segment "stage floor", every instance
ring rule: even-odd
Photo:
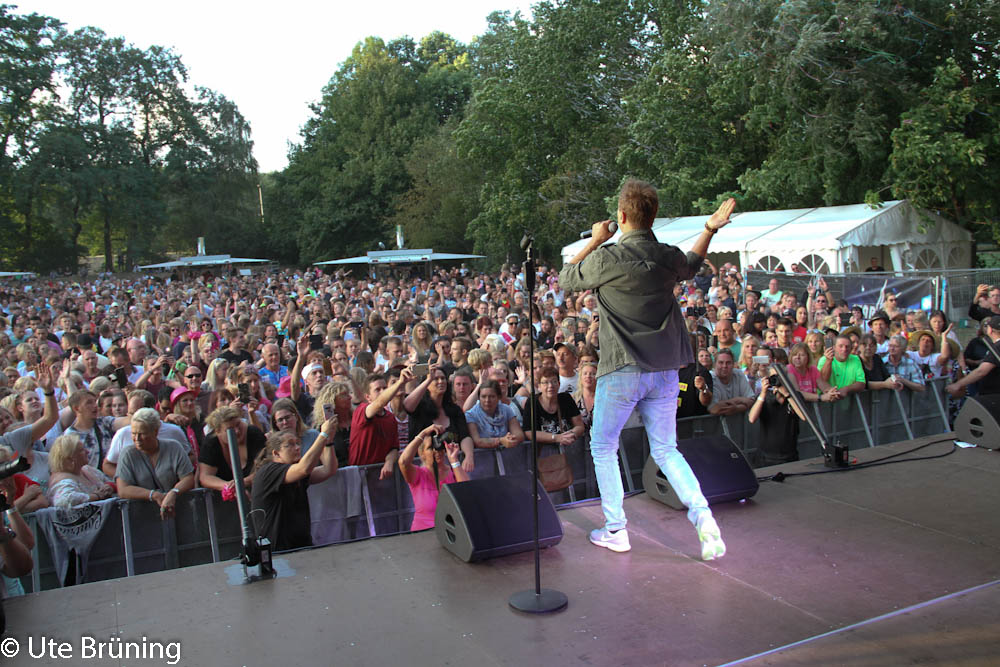
[[[168,659],[83,660],[84,636],[106,641],[111,636],[140,644],[180,642],[180,665],[504,665],[716,665],[724,663],[794,665],[998,664],[1000,643],[1000,455],[980,449],[961,449],[944,458],[763,483],[752,502],[723,504],[714,508],[730,553],[718,562],[701,563],[696,535],[684,515],[641,495],[626,500],[632,551],[619,555],[588,544],[587,532],[602,522],[597,503],[560,511],[566,535],[560,545],[542,552],[542,586],[563,591],[570,600],[566,611],[539,618],[510,610],[509,594],[533,587],[533,556],[528,553],[472,564],[463,563],[441,548],[432,532],[370,540],[278,556],[282,577],[249,585],[233,584],[234,564],[219,563],[50,591],[6,602],[9,635],[20,643],[20,655],[5,664],[166,664]],[[42,636],[69,643],[72,659],[27,657],[29,636],[37,654]],[[864,462],[906,450],[933,438],[851,453]],[[952,448],[949,440],[897,458],[941,454]],[[781,466],[785,472],[825,470],[817,460]]]

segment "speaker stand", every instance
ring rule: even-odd
[[[547,613],[560,611],[568,606],[568,599],[566,595],[559,591],[543,588],[538,592],[534,589],[517,592],[509,597],[509,605],[516,610],[528,613]]]

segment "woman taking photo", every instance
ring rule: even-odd
[[[427,376],[405,399],[403,405],[406,411],[410,414],[409,425],[411,440],[431,424],[437,424],[456,435],[457,440],[465,456],[462,466],[465,473],[471,473],[474,468],[474,447],[463,411],[454,402],[452,398],[451,387],[443,371],[435,364],[430,367]]]
[[[115,495],[115,491],[110,479],[102,472],[87,464],[88,456],[82,441],[77,434],[65,434],[57,438],[49,454],[50,475],[47,495],[52,506],[66,508],[85,503],[106,499]]]
[[[177,496],[192,489],[194,485],[194,468],[188,456],[179,443],[166,439],[160,441],[157,436],[160,428],[160,417],[154,408],[141,408],[132,416],[131,431],[134,447],[126,448],[122,453],[116,469],[118,496],[124,499],[149,501],[158,505],[163,519],[174,514]]]
[[[253,472],[255,481],[251,498],[258,534],[268,538],[276,551],[312,546],[310,512],[307,491],[309,485],[323,482],[334,475],[338,468],[332,449],[332,433],[336,430],[337,418],[333,417],[324,423],[312,446],[304,456],[301,452],[301,442],[295,431],[275,431],[267,440],[265,448],[258,455]]]
[[[312,424],[322,424],[327,418],[327,414],[335,414],[339,425],[332,435],[334,451],[338,461],[338,465],[343,467],[348,465],[350,430],[354,407],[352,396],[352,386],[346,382],[332,382],[327,384],[322,388],[317,396],[312,417]],[[408,435],[408,428],[405,423],[402,428],[407,428],[406,432],[402,436],[404,443]],[[303,451],[308,451],[309,445],[303,442]],[[407,416],[404,409],[400,409],[403,418]],[[398,396],[401,400],[400,391],[393,399],[393,404]],[[398,425],[400,421],[400,415],[396,415]]]
[[[435,513],[441,485],[470,479],[460,463],[460,446],[449,439],[445,439],[442,450],[435,447],[434,436],[442,436],[447,431],[445,426],[432,423],[418,433],[405,447],[397,462],[400,472],[410,489],[414,506],[414,515],[410,530],[417,531],[435,527]],[[415,464],[414,457],[419,452],[421,464]]]

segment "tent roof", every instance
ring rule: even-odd
[[[391,251],[370,251],[366,255],[342,259],[314,263],[314,265],[372,264],[412,263],[434,261],[482,258],[484,255],[448,253],[438,253],[430,249],[404,249]]]
[[[711,252],[735,252],[768,249],[781,250],[829,250],[851,246],[890,245],[906,241],[925,242],[956,241],[971,241],[971,233],[942,217],[930,212],[917,210],[906,200],[884,202],[879,209],[865,204],[768,211],[757,211],[733,214],[731,224],[711,243]],[[659,219],[654,220],[653,231],[659,242],[675,245],[686,251],[691,249],[709,216],[702,215]],[[574,256],[587,242],[582,240],[563,247],[563,258]],[[617,240],[620,233],[611,239]]]
[[[266,259],[242,258],[234,258],[227,254],[222,255],[201,255],[182,257],[177,260],[155,264],[140,266],[139,269],[167,269],[187,267],[206,266],[211,266],[246,263],[265,263],[271,261]]]
[[[14,272],[0,271],[0,278],[13,277],[20,277],[31,276],[35,275],[34,272]]]

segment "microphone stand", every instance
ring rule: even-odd
[[[838,444],[831,446],[826,436],[815,422],[812,415],[807,408],[797,389],[791,384],[786,368],[780,364],[770,364],[789,394],[786,400],[790,400],[804,417],[807,423],[814,433],[821,446],[823,454],[825,465],[829,467],[849,467],[848,447]]]
[[[244,583],[250,583],[254,581],[273,578],[275,574],[272,563],[271,552],[272,548],[269,540],[265,537],[258,537],[250,519],[247,509],[247,502],[245,486],[239,454],[237,437],[235,429],[229,427],[227,434],[230,459],[233,463],[232,469],[235,486],[235,494],[241,523],[242,537],[242,551],[240,560],[244,571]],[[258,573],[254,575],[247,573],[250,567],[258,567]]]
[[[541,588],[540,564],[539,517],[538,508],[539,494],[546,492],[539,486],[538,473],[538,461],[537,436],[535,428],[535,400],[533,394],[529,399],[529,422],[532,426],[532,436],[531,440],[533,480],[532,489],[534,541],[534,565],[535,585],[533,590],[520,591],[510,596],[509,604],[512,608],[529,613],[546,613],[560,611],[567,607],[568,599],[565,594],[557,590]],[[529,311],[529,376],[532,383],[532,395],[535,389],[534,340],[535,333],[532,320],[534,305],[533,295],[536,277],[533,238],[530,233],[526,233],[519,244],[526,254],[526,259],[523,264],[525,301]]]

